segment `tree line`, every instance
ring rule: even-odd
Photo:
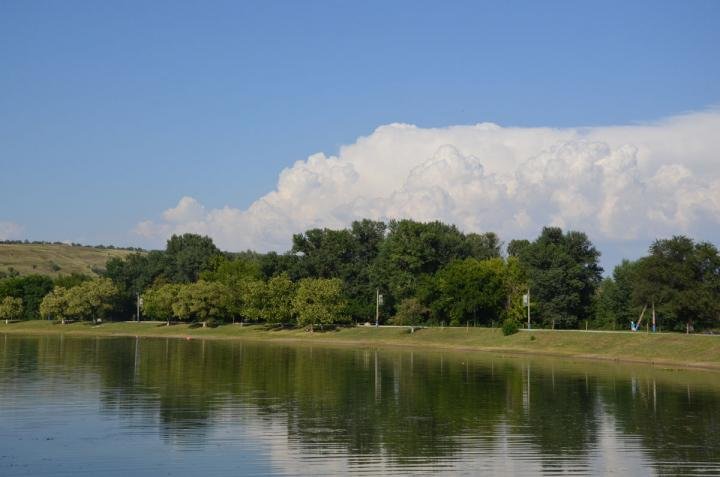
[[[661,330],[708,330],[720,327],[720,256],[715,245],[682,236],[653,241],[646,256],[634,261],[625,260],[605,279],[599,263],[600,253],[585,233],[546,226],[535,240],[511,240],[505,248],[496,233],[463,233],[454,226],[437,221],[425,223],[411,220],[394,220],[387,223],[365,219],[341,230],[315,228],[293,236],[291,249],[284,253],[221,252],[209,237],[189,234],[171,236],[165,249],[109,259],[103,278],[91,280],[85,277],[51,279],[37,276],[0,279],[0,318],[107,319],[134,319],[139,298],[143,301],[142,316],[163,321],[216,322],[245,321],[306,326],[375,321],[377,291],[384,296],[379,309],[380,323],[404,325],[434,324],[492,326],[507,320],[524,323],[527,311],[522,298],[530,289],[530,315],[534,327],[573,329],[586,326],[605,329],[627,329],[631,320],[637,320],[643,309],[654,308]]]

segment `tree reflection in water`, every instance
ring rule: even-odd
[[[50,379],[97,387],[103,415],[118,416],[141,427],[155,427],[168,442],[179,445],[202,446],[215,426],[241,425],[248,419],[260,420],[270,429],[282,425],[287,435],[288,445],[311,457],[339,451],[357,458],[357,462],[379,455],[398,466],[451,461],[461,454],[497,453],[511,441],[516,449],[534,450],[546,471],[560,470],[564,461],[590,462],[608,432],[640,442],[639,452],[665,472],[680,473],[720,461],[720,380],[715,372],[654,370],[647,367],[533,358],[501,358],[483,354],[451,353],[390,349],[357,349],[237,342],[165,339],[34,337],[0,338],[0,394],[10,393],[19,383]]]

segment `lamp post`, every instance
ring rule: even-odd
[[[143,304],[143,300],[139,293],[140,292],[136,292],[136,311],[137,309],[136,316],[136,321],[139,322],[140,320],[140,309]]]
[[[379,294],[379,289],[376,289],[376,322],[375,324],[376,328],[379,327],[379,307],[383,302],[383,295]]]

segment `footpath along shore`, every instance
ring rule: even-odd
[[[9,323],[0,322],[0,334],[52,334],[74,336],[129,336],[192,339],[239,340],[355,346],[396,346],[471,351],[493,352],[505,354],[533,354],[583,359],[593,359],[651,364],[666,367],[693,367],[720,370],[720,336],[713,335],[669,333],[617,332],[527,330],[505,337],[499,329],[453,327],[416,329],[412,334],[409,328],[395,327],[358,327],[311,333],[303,329],[271,328],[264,325],[223,325],[212,329],[184,324],[175,324],[169,327],[157,322],[108,322],[95,326],[85,322],[62,325],[40,320]]]

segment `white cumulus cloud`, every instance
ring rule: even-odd
[[[176,206],[163,212],[161,220],[140,222],[134,232],[157,244],[172,233],[191,232],[209,234],[224,249],[286,250],[292,234],[313,227],[342,227],[359,218],[440,220],[456,224],[464,231],[497,231],[503,239],[535,236],[543,225],[554,224],[587,232],[595,241],[648,240],[675,233],[697,233],[706,238],[717,239],[720,228],[720,111],[686,114],[649,124],[584,128],[508,128],[488,123],[440,128],[422,128],[405,124],[384,125],[352,144],[341,147],[337,155],[315,154],[280,172],[277,187],[245,209],[229,207],[208,210],[193,197],[182,197]]]

